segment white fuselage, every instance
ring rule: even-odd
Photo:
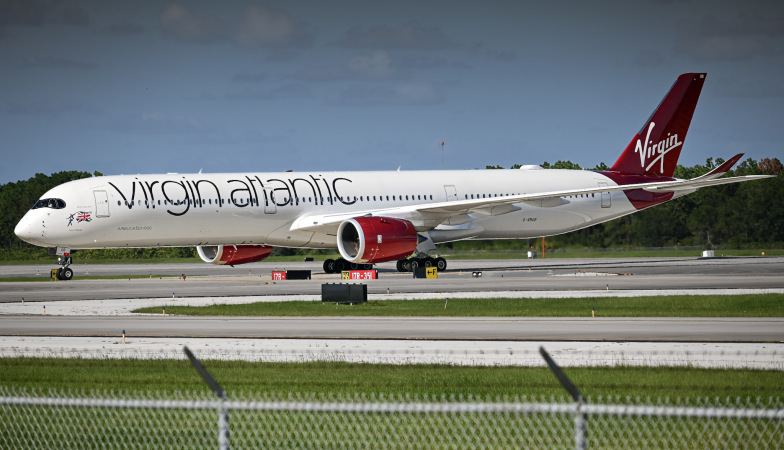
[[[395,211],[410,206],[549,191],[617,186],[609,177],[590,171],[537,169],[516,170],[324,172],[293,173],[179,174],[95,177],[66,183],[51,190],[41,197],[63,199],[65,208],[41,208],[30,210],[16,228],[17,235],[29,242],[41,246],[77,249],[96,248],[259,244],[289,247],[336,248],[335,232],[320,230],[310,231],[293,225],[307,220],[310,215],[345,214],[395,216]],[[418,224],[416,230],[428,233],[434,243],[467,239],[528,238],[565,233],[637,211],[621,191],[565,196],[560,205],[519,203],[513,212],[472,214],[432,226]]]

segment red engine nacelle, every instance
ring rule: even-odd
[[[353,263],[377,263],[400,259],[408,256],[414,252],[418,243],[418,235],[413,224],[407,220],[381,217],[358,217],[342,222],[338,229],[337,240],[339,252],[344,259]]]
[[[246,245],[228,246],[219,245],[215,246],[198,246],[197,251],[202,260],[208,263],[219,265],[236,265],[254,262],[262,260],[269,256],[274,247],[263,245]]]

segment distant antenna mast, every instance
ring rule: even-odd
[[[442,171],[444,168],[444,145],[445,145],[444,141],[441,142],[442,158]]]

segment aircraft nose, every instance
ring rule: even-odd
[[[20,239],[24,241],[32,244],[35,237],[34,232],[34,228],[31,220],[28,215],[25,215],[16,226],[14,230],[15,235]]]

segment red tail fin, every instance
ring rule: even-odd
[[[680,75],[658,107],[630,143],[610,170],[624,174],[672,177],[705,79],[706,73],[689,73]]]

